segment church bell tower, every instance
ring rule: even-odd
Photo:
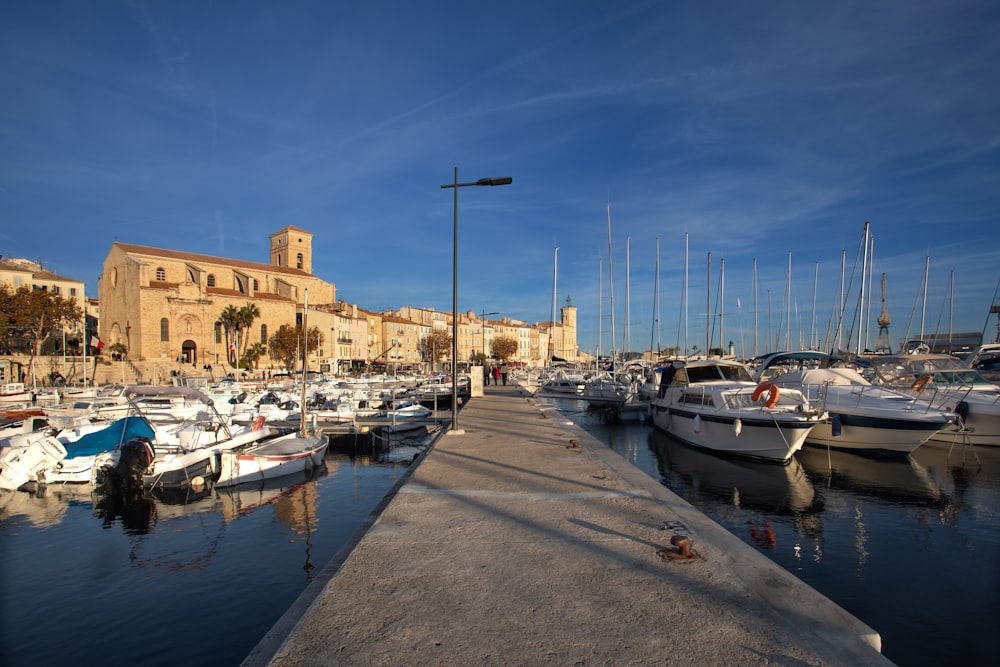
[[[296,268],[311,274],[312,270],[312,234],[293,226],[288,226],[270,236],[270,265],[277,266]]]

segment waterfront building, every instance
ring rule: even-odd
[[[421,342],[426,335],[421,332],[426,330],[429,334],[430,329],[418,322],[392,315],[382,315],[382,339],[386,346],[386,352],[383,358],[387,366],[394,372],[401,370],[423,370],[424,362],[421,346]]]
[[[21,258],[0,259],[0,283],[5,283],[15,290],[23,287],[54,294],[71,301],[84,313],[88,314],[88,321],[95,315],[88,306],[88,301],[85,296],[85,282],[61,276],[45,269],[40,263]],[[74,353],[80,353],[83,342],[83,321],[64,331],[65,336],[52,336],[42,342],[40,354],[62,354],[68,349]],[[2,351],[8,354],[16,351],[27,352],[19,349],[19,340],[14,335],[3,342],[8,349]]]
[[[485,319],[471,311],[459,314],[458,327],[458,356],[461,363],[472,361],[485,351],[487,357],[491,356],[492,343],[497,337],[504,336],[518,341],[518,351],[510,360],[533,366],[546,365],[551,355],[550,348],[552,336],[556,337],[555,349],[558,357],[568,360],[578,360],[577,337],[577,311],[575,307],[568,305],[561,309],[561,321],[554,324],[547,322],[530,325],[525,321],[507,317],[497,320]],[[452,332],[451,313],[403,305],[398,311],[388,311],[393,315],[428,325],[435,329],[445,327]]]
[[[380,314],[337,300],[335,284],[312,274],[312,234],[292,225],[270,235],[269,263],[263,263],[115,242],[105,258],[98,285],[102,315],[99,324],[99,338],[108,346],[119,342],[126,350],[135,381],[164,378],[169,372],[212,367],[216,373],[231,371],[237,355],[259,343],[265,352],[256,364],[259,369],[279,369],[278,362],[268,355],[268,339],[283,325],[300,325],[306,316],[308,329],[318,328],[323,341],[310,358],[310,366],[327,373],[347,373],[378,365],[389,365],[394,370],[429,370],[431,361],[421,344],[434,329],[452,331],[452,313],[410,306]],[[458,314],[458,361],[467,363],[485,350],[489,356],[492,339],[502,334],[519,341],[515,360],[532,366],[547,363],[552,345],[562,359],[576,359],[576,309],[568,305],[562,309],[562,322],[533,325],[509,318],[483,322],[472,312]],[[227,331],[220,318],[226,307],[240,309],[250,305],[260,313],[249,328]]]
[[[366,366],[371,365],[378,361],[382,361],[388,349],[383,343],[384,338],[382,334],[382,314],[380,313],[358,308],[358,313],[365,321],[365,358]]]
[[[270,264],[115,242],[105,258],[98,285],[101,313],[98,336],[107,346],[118,342],[126,347],[130,361],[157,365],[156,373],[206,365],[224,367],[228,361],[227,342],[242,350],[257,342],[267,348],[269,338],[282,324],[293,326],[301,323],[308,290],[308,328],[316,326],[324,333],[335,327],[330,307],[337,303],[335,285],[312,274],[312,233],[289,225],[270,236]],[[241,308],[249,304],[257,308],[259,316],[248,330],[225,332],[219,317],[228,306]],[[275,367],[275,363],[266,355],[257,363],[260,368]]]

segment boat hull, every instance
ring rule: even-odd
[[[809,433],[806,444],[812,446],[826,447],[848,451],[862,451],[874,454],[905,456],[952,424],[944,419],[897,419],[866,415],[831,412],[828,419],[816,424]]]
[[[216,487],[222,487],[260,481],[310,470],[321,465],[329,444],[328,435],[305,437],[290,434],[242,451],[222,452],[220,459],[220,469]]]
[[[806,421],[779,420],[768,413],[759,417],[748,414],[739,416],[704,413],[675,408],[654,402],[651,411],[654,425],[673,437],[689,445],[718,453],[737,456],[786,465],[801,447],[816,422]]]

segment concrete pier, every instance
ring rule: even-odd
[[[516,386],[490,387],[460,412],[458,432],[445,435],[397,484],[356,540],[345,546],[246,659],[244,666],[368,665],[888,665],[876,632],[747,545],[603,445]]]

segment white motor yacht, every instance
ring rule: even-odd
[[[747,366],[733,361],[709,359],[693,361],[676,361],[661,369],[661,384],[658,393],[651,401],[651,412],[654,425],[687,444],[716,452],[752,458],[787,465],[796,451],[800,449],[809,433],[821,421],[821,415],[798,390],[782,390],[772,385],[759,386],[753,379]]]
[[[840,357],[812,351],[772,353],[760,358],[757,381],[786,389],[794,389],[803,392],[812,404],[830,416],[814,426],[807,439],[807,444],[884,455],[907,455],[941,431],[955,424],[958,418],[954,411],[937,408],[891,388],[872,384],[856,370],[845,365]]]

